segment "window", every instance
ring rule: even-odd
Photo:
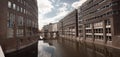
[[[9,0],[8,2],[8,8],[11,8],[12,6],[12,4]]]
[[[7,26],[9,28],[13,28],[14,24],[15,15],[11,13],[8,13],[8,17]]]
[[[110,23],[110,20],[106,20],[105,24],[106,22],[106,25],[110,25],[111,21]]]
[[[86,35],[86,38],[92,38],[92,35]]]
[[[8,28],[7,32],[7,36],[8,38],[12,38],[14,35],[14,31],[13,26],[14,28],[14,23],[15,15],[11,13],[8,13],[7,16],[8,17],[7,22],[7,30]]]
[[[23,8],[21,8],[21,12],[23,12]]]
[[[112,41],[112,37],[110,36],[106,36],[107,40],[108,41]]]
[[[24,13],[25,15],[25,11],[26,11],[24,8]]]
[[[103,26],[103,22],[96,22],[98,23],[94,23],[94,28],[104,27]]]
[[[23,26],[24,23],[23,18],[22,16],[18,16],[17,25],[19,26]]]
[[[86,24],[85,27],[87,28],[91,28],[91,24]]]
[[[19,11],[19,6],[17,6],[17,11]]]
[[[32,22],[32,27],[34,27],[34,23],[35,24],[33,20]]]
[[[111,28],[106,28],[106,33],[111,33]]]
[[[17,29],[16,36],[17,34],[17,38],[18,37],[24,36],[24,30],[22,29]]]
[[[13,4],[13,8],[15,11],[16,7],[16,4]]]
[[[104,37],[101,35],[95,35],[94,37],[95,39],[104,40]]]

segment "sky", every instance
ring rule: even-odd
[[[68,14],[75,9],[76,9],[83,4],[86,0],[37,0],[38,4],[38,13],[39,11],[38,16],[38,18],[39,22],[38,20],[39,25],[39,29],[41,30],[43,26],[49,24],[49,23],[53,23],[57,22],[63,18]]]

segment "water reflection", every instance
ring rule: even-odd
[[[38,47],[39,45],[38,50],[38,55],[39,53],[38,57],[53,57],[54,56],[54,52],[55,48],[54,46],[49,46],[52,44],[44,43],[43,41],[39,41]]]
[[[97,45],[86,43],[75,42],[66,40],[52,40],[50,41],[45,41],[45,42],[43,41],[39,41],[39,45],[38,43],[39,48],[39,52],[37,53],[39,53],[38,57],[120,57],[120,50],[118,49],[116,49],[108,47]]]

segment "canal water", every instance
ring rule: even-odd
[[[118,49],[111,48],[109,47],[97,46],[93,44],[88,45],[90,44],[85,44],[84,42],[84,44],[79,42],[75,42],[66,40],[48,40],[44,41],[39,41],[38,48],[38,57],[120,57],[120,50]]]

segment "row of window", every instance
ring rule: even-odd
[[[87,24],[86,23],[85,28],[92,28],[91,24]]]
[[[101,35],[95,35],[94,38],[97,39],[104,40],[103,36]]]
[[[24,29],[17,29],[16,34],[17,37],[21,37],[24,36]]]
[[[90,12],[82,16],[83,17],[94,13],[99,12],[104,9],[114,6],[119,4],[119,2],[115,1],[117,2],[113,2],[106,5],[100,8],[95,10],[95,11]]]
[[[92,35],[86,35],[86,38],[93,38]]]
[[[117,11],[111,11],[98,16],[93,17],[85,20],[86,22],[94,19],[103,18],[103,17],[115,14],[119,14],[120,12],[120,10],[115,10]]]
[[[15,20],[16,16],[17,17],[17,25],[19,26],[23,26],[23,17],[21,16],[17,16],[16,15],[12,13],[8,13],[7,26],[9,28],[14,28]]]
[[[8,19],[7,17],[7,26],[8,28],[7,33],[8,31],[7,36],[8,38],[12,38],[14,35],[14,31],[15,19],[17,20],[16,24],[18,25],[16,26],[23,26],[24,24],[24,20],[22,16],[18,16],[14,14],[9,12],[7,15]],[[17,30],[16,35],[19,37],[24,35],[23,31],[25,30],[23,29],[16,28],[18,29],[16,30],[16,32]],[[37,23],[29,23],[29,25],[34,24],[33,26],[37,28],[37,26],[38,28]],[[15,18],[16,17],[18,18]]]
[[[94,28],[101,27],[103,27],[103,22],[97,22],[99,23],[94,23]]]
[[[16,31],[16,36],[19,37],[25,36],[24,35],[24,29],[19,29],[19,27]],[[29,36],[34,35],[33,31],[32,30],[26,29],[26,36]]]
[[[26,4],[26,2],[22,0],[17,0],[17,2],[19,2],[24,5]]]
[[[24,26],[24,17],[21,16],[18,16],[12,13],[8,13],[7,26],[8,28],[13,28],[15,23],[15,18],[17,19],[17,26]],[[27,26],[31,26],[36,28],[38,27],[38,24],[35,22],[29,19],[26,20],[26,24]],[[16,17],[17,17],[17,18]]]
[[[103,33],[103,28],[99,28],[101,29],[94,29],[94,33]],[[111,28],[106,28],[106,33],[111,33]],[[88,29],[84,32],[88,33],[92,33],[92,30],[90,29]]]
[[[97,22],[99,23],[94,23],[94,30],[93,29],[94,34],[94,38],[97,39],[103,40],[103,27],[103,22]],[[109,41],[112,41],[111,34],[111,27],[107,28],[109,27],[104,28],[107,29],[105,31],[106,35],[106,39]],[[111,23],[109,19],[107,20],[105,20],[106,27],[107,26],[112,24],[109,23]],[[85,29],[85,33],[92,33],[92,29]],[[86,34],[86,38],[88,38],[92,37],[92,34]],[[96,27],[102,27],[102,28],[95,28]],[[89,23],[88,25],[90,25]]]
[[[26,10],[21,7],[16,5],[17,4],[10,2],[12,1],[8,1],[8,8],[11,8],[22,13],[26,13]]]
[[[94,37],[95,39],[104,40],[104,37],[101,35],[94,35]],[[112,41],[112,40],[111,36],[106,36],[107,41]],[[92,35],[86,35],[86,38],[93,38]]]
[[[32,33],[32,31],[30,30],[26,30],[26,36],[30,36]]]
[[[16,36],[19,37],[23,37],[24,35],[24,29],[17,28],[16,31]],[[14,32],[13,28],[9,28],[8,30],[7,37],[9,38],[13,38],[14,36]],[[32,31],[30,30],[26,30],[26,36],[28,36],[32,35]]]
[[[101,29],[94,29],[94,33],[103,33],[103,28],[99,28]]]
[[[8,8],[10,8],[19,12],[26,14],[32,15],[30,12],[23,8],[19,6],[14,3],[13,3],[10,1],[8,1]]]
[[[103,0],[101,1],[97,3],[96,3],[88,8],[84,9],[82,9],[82,12],[84,12],[96,6],[101,4],[107,0]],[[86,8],[87,6],[89,4],[86,4]]]
[[[94,25],[94,28],[100,27],[103,27],[103,22],[97,22],[99,23],[94,23],[93,27]],[[85,26],[86,30],[88,28],[92,28],[92,25],[90,24],[86,24]]]
[[[92,33],[92,29],[86,29],[86,31],[84,32],[88,33]]]
[[[38,27],[38,23],[29,19],[26,19],[26,24],[28,27],[32,27],[37,28]]]

